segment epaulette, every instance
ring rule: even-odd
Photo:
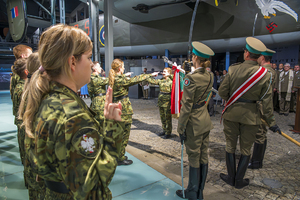
[[[232,66],[238,65],[242,63],[240,62],[236,63],[235,63],[229,66],[229,67]]]

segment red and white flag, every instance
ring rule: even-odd
[[[176,115],[175,117],[179,117],[180,110],[181,106],[180,102],[181,102],[183,91],[183,79],[185,75],[183,71],[180,67],[180,66],[173,65],[172,69],[176,71],[174,71],[174,76],[173,81],[171,95],[171,114]]]

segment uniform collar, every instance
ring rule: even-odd
[[[257,61],[249,60],[245,60],[244,63],[247,64],[257,65],[258,64]]]

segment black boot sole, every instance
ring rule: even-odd
[[[244,188],[244,187],[249,185],[250,183],[249,179],[243,179],[242,183],[241,184],[237,184],[237,180],[236,183],[235,187],[236,189],[240,189]]]
[[[232,179],[227,175],[222,173],[220,173],[220,178],[229,185],[234,186],[235,186],[234,181],[228,179]]]

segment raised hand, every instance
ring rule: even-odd
[[[117,121],[122,121],[121,117],[122,111],[121,112],[122,108],[121,102],[116,103],[112,103],[113,91],[111,87],[109,85],[106,95],[106,97],[104,109],[104,115],[106,119],[111,119]]]

